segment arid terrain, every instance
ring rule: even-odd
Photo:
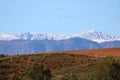
[[[62,53],[71,54],[78,54],[85,55],[94,56],[98,57],[96,56],[101,57],[114,56],[120,56],[120,48],[107,48],[105,49],[99,49],[85,50],[77,50],[65,51],[61,51],[57,52],[58,53]],[[49,54],[53,53],[56,53],[56,52],[52,52]]]
[[[116,70],[116,66],[114,67],[114,63],[115,64],[119,65],[117,67],[120,67],[120,48],[111,48],[107,49],[103,49],[87,50],[66,51],[52,52],[43,53],[39,53],[20,55],[13,55],[11,56],[1,55],[0,60],[0,80],[14,80],[13,77],[14,79],[13,75],[21,78],[15,80],[32,80],[25,77],[29,75],[26,72],[27,70],[35,64],[37,64],[41,63],[44,67],[44,69],[50,69],[50,70],[52,74],[51,80],[71,80],[73,77],[77,79],[74,80],[99,80],[99,77],[103,78],[104,80],[108,80],[106,79],[110,76],[112,76],[107,74],[110,73],[111,75],[111,71],[119,71],[119,68],[117,68]],[[117,72],[117,75],[112,75],[113,76],[118,76],[119,74],[119,72]],[[109,79],[112,80],[116,80],[114,79]],[[113,67],[111,70],[111,66]],[[119,77],[115,79],[119,79]],[[112,69],[114,68],[115,68],[115,70]]]

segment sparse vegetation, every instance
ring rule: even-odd
[[[31,80],[51,80],[52,75],[50,69],[46,68],[48,69],[44,69],[43,65],[41,63],[39,64],[35,64],[31,67],[30,67],[26,70],[26,74],[25,74],[27,78],[29,78]]]
[[[1,61],[3,62],[0,62],[0,80],[37,80],[120,80],[120,57],[105,57],[93,56],[77,54],[56,53],[55,53],[53,54],[36,54],[22,55],[12,56],[13,61],[11,63],[11,56],[9,56],[6,58]]]

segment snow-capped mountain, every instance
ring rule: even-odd
[[[42,34],[35,32],[27,32],[25,33],[20,33],[16,34],[17,39],[30,40],[58,40],[67,39],[67,37],[63,35],[59,35],[47,34]]]
[[[112,36],[106,33],[96,31],[92,30],[88,30],[90,31],[81,32],[81,33],[68,36],[61,35],[45,34],[38,33],[34,32],[29,32],[13,34],[4,33],[0,33],[0,53],[8,54],[12,54],[19,53],[17,54],[25,53],[42,52],[60,51],[63,50],[80,50],[91,49],[108,48],[120,48],[120,37],[118,37]]]
[[[71,37],[78,37],[87,39],[101,43],[101,42],[112,41],[116,40],[120,40],[120,37],[112,36],[106,33],[100,32],[93,30],[87,30],[89,31],[81,32],[82,33],[72,35]]]
[[[23,40],[58,40],[67,39],[69,38],[63,35],[59,35],[47,34],[43,34],[35,32],[26,32],[24,33],[20,32],[16,34],[0,33],[0,40],[14,40],[18,39]]]
[[[88,39],[93,41],[100,42],[98,43],[109,41],[120,40],[120,37],[112,36],[106,33],[100,32],[93,30],[87,30],[89,31],[82,32],[78,34],[74,34],[69,36],[59,35],[47,34],[43,34],[35,32],[28,32],[22,33],[22,32],[15,34],[1,33],[0,34],[0,40],[12,40],[16,39],[25,40],[61,40],[65,39],[74,38],[76,37]]]
[[[15,35],[6,33],[0,33],[0,40],[8,40],[17,39],[17,37]]]

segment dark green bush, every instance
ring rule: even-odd
[[[23,79],[19,76],[15,74],[13,74],[10,79],[11,80],[21,80]]]
[[[111,66],[110,67],[109,74],[112,79],[113,80],[120,80],[120,64],[119,64],[116,62],[112,62]]]
[[[41,64],[34,64],[34,65],[26,70],[26,76],[30,78],[32,80],[51,80],[52,74],[50,70],[51,69],[46,68],[48,69],[44,69],[43,65]]]
[[[6,56],[4,54],[0,54],[0,58],[2,58]]]

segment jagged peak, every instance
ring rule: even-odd
[[[46,39],[51,40],[59,40],[72,38],[76,37],[83,38],[98,42],[102,42],[114,40],[120,40],[120,37],[118,37],[112,36],[108,34],[103,32],[99,32],[95,30],[89,30],[76,34],[74,34],[69,36],[61,35],[51,34],[47,34],[43,33],[43,34],[36,32],[21,32],[14,34],[2,33],[1,31],[0,36],[0,40],[7,40],[18,39],[22,39],[25,40],[23,39],[27,40],[25,39],[36,40],[42,40]]]

